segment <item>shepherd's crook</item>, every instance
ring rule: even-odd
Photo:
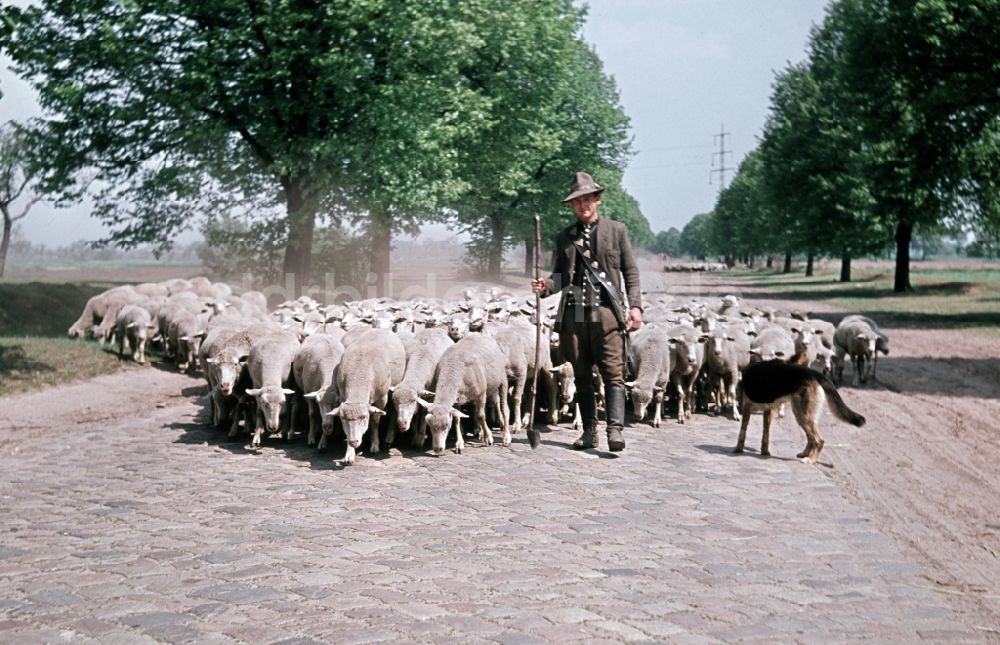
[[[529,422],[527,432],[529,443],[532,449],[537,448],[540,440],[540,434],[534,427],[534,421],[536,398],[536,392],[539,372],[540,360],[542,317],[540,292],[535,291],[535,300],[536,333],[534,359],[534,372],[531,389],[529,415]],[[540,254],[541,240],[540,217],[535,215],[535,250],[534,273],[535,280],[540,279]]]

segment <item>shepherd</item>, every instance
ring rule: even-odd
[[[555,236],[554,267],[549,278],[532,280],[532,290],[544,296],[561,293],[555,328],[560,333],[560,344],[574,369],[575,382],[584,432],[573,444],[574,449],[599,448],[597,410],[592,374],[595,364],[604,382],[608,448],[612,453],[624,450],[625,370],[627,335],[642,326],[642,304],[639,272],[625,225],[598,215],[603,189],[587,172],[576,172],[572,180],[570,194],[561,202],[569,204],[578,219]],[[620,290],[624,281],[624,299]]]

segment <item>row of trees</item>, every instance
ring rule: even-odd
[[[909,290],[909,252],[915,233],[933,234],[945,229],[971,228],[980,240],[998,240],[1000,220],[1000,0],[835,0],[811,35],[808,61],[789,66],[776,76],[769,115],[759,146],[742,161],[733,183],[720,193],[713,212],[696,217],[678,237],[702,245],[700,255],[716,254],[730,259],[776,254],[804,254],[810,259],[823,255],[841,258],[841,280],[850,281],[851,258],[882,252],[895,244],[895,292]]]
[[[282,273],[293,274],[299,290],[309,282],[320,237],[324,248],[344,230],[361,231],[374,273],[389,273],[392,235],[414,232],[424,222],[449,221],[468,234],[486,269],[497,271],[505,249],[524,240],[531,253],[533,214],[545,214],[547,240],[570,214],[557,205],[574,170],[587,169],[609,188],[608,196],[642,243],[653,237],[635,202],[619,186],[630,151],[629,125],[613,83],[579,33],[586,14],[569,0],[427,0],[355,0],[339,3],[299,0],[222,1],[114,0],[99,2],[44,0],[35,6],[5,8],[2,22],[12,31],[2,47],[38,94],[45,115],[30,126],[34,158],[42,170],[39,189],[66,204],[90,195],[112,232],[105,242],[124,247],[150,243],[168,249],[178,232],[208,218],[207,230],[218,238],[282,255]]]

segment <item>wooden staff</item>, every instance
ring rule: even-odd
[[[535,299],[536,333],[534,359],[534,369],[530,397],[529,420],[527,432],[529,443],[532,449],[537,448],[540,440],[540,434],[534,427],[534,421],[536,398],[536,393],[539,373],[542,325],[541,296],[536,290]],[[540,279],[540,256],[541,238],[540,217],[535,215],[535,247],[534,274],[535,280]]]

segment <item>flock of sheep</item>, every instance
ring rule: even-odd
[[[369,437],[368,454],[377,454],[396,440],[396,432],[411,434],[410,445],[423,449],[429,430],[433,452],[444,453],[451,428],[455,429],[455,452],[464,448],[462,420],[470,418],[482,443],[494,444],[492,426],[500,429],[505,447],[528,420],[525,395],[535,370],[535,321],[540,315],[544,330],[538,368],[539,407],[550,425],[572,414],[575,428],[580,426],[572,366],[562,358],[551,316],[554,302],[536,313],[533,298],[492,290],[467,289],[458,301],[372,299],[325,306],[306,296],[269,310],[264,294],[251,290],[235,296],[227,284],[196,278],[116,287],[91,298],[68,335],[118,342],[119,352],[143,363],[147,344],[154,341],[181,370],[200,370],[209,385],[212,423],[235,437],[252,432],[251,447],[259,447],[265,434],[280,434],[288,442],[298,428],[307,430],[308,444],[323,449],[339,424],[347,443],[342,463],[352,465],[366,433]],[[684,423],[696,408],[720,414],[727,408],[739,420],[736,390],[742,369],[753,360],[795,360],[842,379],[844,361],[851,358],[857,381],[865,382],[874,372],[878,353],[888,353],[888,339],[871,319],[850,315],[837,326],[790,312],[770,311],[744,305],[731,295],[717,303],[692,302],[678,307],[664,298],[648,305],[643,315],[647,322],[632,338],[634,360],[627,388],[637,422],[645,419],[652,405],[652,426],[659,427],[672,393],[679,423]],[[595,372],[596,391],[603,389]]]

